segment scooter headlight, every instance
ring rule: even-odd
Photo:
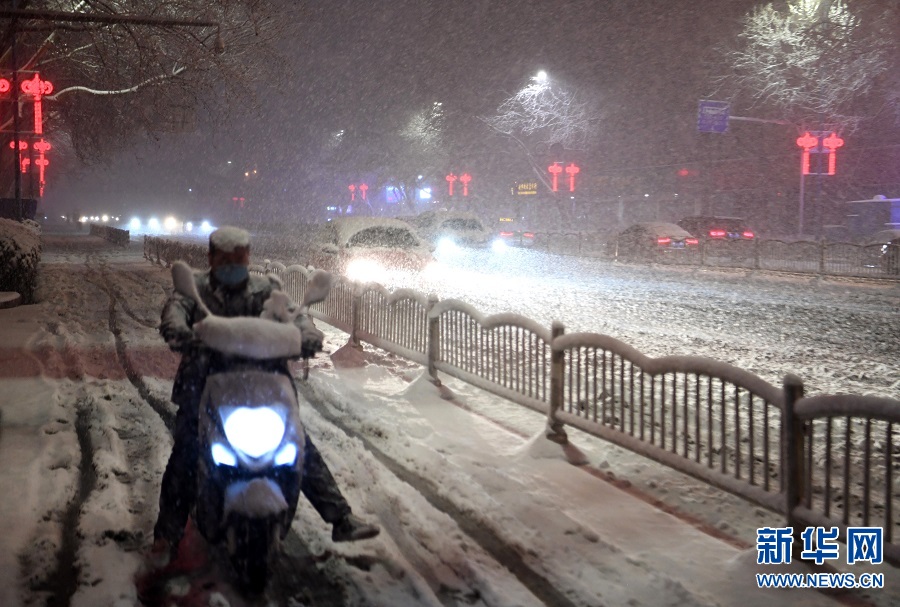
[[[231,449],[220,443],[213,443],[210,448],[212,458],[216,465],[221,465],[233,467],[237,466],[237,460],[235,455]]]
[[[295,463],[297,455],[297,448],[293,443],[289,442],[276,453],[274,462],[276,466],[288,465],[292,465]]]
[[[285,433],[285,421],[282,415],[270,407],[238,407],[222,418],[225,435],[231,446],[252,458],[258,458],[276,449],[281,443]]]

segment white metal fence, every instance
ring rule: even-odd
[[[465,302],[428,297],[412,290],[389,292],[380,285],[354,283],[338,277],[327,300],[311,307],[311,315],[348,333],[353,344],[363,341],[426,366],[433,381],[439,385],[439,371],[547,415],[547,438],[564,444],[568,425],[650,458],[785,515],[799,537],[800,524],[838,526],[844,540],[848,526],[880,526],[884,528],[884,558],[900,565],[898,466],[900,447],[893,428],[900,423],[900,400],[847,395],[803,397],[803,382],[792,374],[778,387],[747,371],[716,360],[691,356],[647,357],[629,345],[604,334],[566,332],[559,322],[548,328],[515,313],[485,316]],[[309,269],[277,263],[250,268],[257,272],[277,275],[293,299],[300,302],[305,292]],[[154,262],[152,248],[144,253]]]

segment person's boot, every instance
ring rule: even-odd
[[[380,527],[374,524],[369,524],[352,514],[348,514],[347,516],[335,523],[332,530],[332,540],[335,542],[345,542],[356,541],[373,538],[380,533]]]

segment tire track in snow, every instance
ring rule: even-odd
[[[125,308],[122,300],[113,286],[109,274],[109,269],[102,263],[99,270],[103,284],[100,288],[104,290],[109,298],[108,317],[108,327],[114,338],[117,358],[129,381],[138,392],[140,396],[159,416],[171,434],[174,429],[175,417],[169,407],[168,402],[153,395],[143,378],[135,369],[126,353],[126,346],[118,320],[117,309],[118,304]],[[132,314],[128,315],[143,326],[145,324]]]
[[[402,467],[367,439],[346,426],[336,417],[331,414],[321,400],[321,396],[310,385],[297,381],[298,390],[322,417],[348,435],[358,439],[371,454],[395,476],[415,489],[434,507],[451,517],[465,534],[471,538],[488,554],[512,573],[524,587],[545,604],[557,607],[578,607],[571,601],[547,579],[526,564],[521,555],[491,529],[475,521],[450,501],[439,493],[430,481]],[[457,597],[440,597],[445,604],[455,605]]]
[[[49,607],[69,607],[71,600],[78,588],[81,569],[76,560],[81,541],[78,532],[82,507],[95,488],[97,479],[92,456],[93,450],[89,429],[90,425],[87,398],[82,398],[76,404],[76,418],[75,429],[81,456],[79,465],[78,488],[74,499],[69,505],[62,518],[62,534],[61,545],[58,552],[56,570],[50,574],[45,582],[52,593],[46,604]]]
[[[318,567],[317,561],[292,529],[284,541],[286,548],[273,564],[269,592],[282,604],[303,604],[312,607],[343,607],[346,602],[344,590],[327,577]],[[115,339],[117,358],[131,384],[135,387],[141,397],[158,414],[171,434],[174,428],[174,416],[168,406],[168,402],[153,395],[141,376],[134,368],[127,354],[127,346],[119,323],[118,306],[122,307],[126,314],[142,326],[155,329],[128,310],[120,293],[115,287],[106,264],[101,262],[99,270],[103,284],[99,285],[109,297],[108,319],[109,329]]]

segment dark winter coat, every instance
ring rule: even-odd
[[[215,358],[214,353],[195,340],[192,328],[195,322],[201,320],[197,304],[194,300],[174,291],[164,305],[161,316],[160,333],[172,350],[182,353],[182,358],[175,377],[172,394],[172,401],[181,407],[188,406],[198,408],[206,377]],[[259,316],[263,311],[264,304],[274,290],[281,290],[281,282],[276,278],[251,273],[244,289],[231,290],[215,283],[215,279],[207,272],[194,273],[198,292],[203,301],[213,314],[226,317],[249,316]],[[321,334],[314,326],[311,320],[304,315],[298,318],[296,322],[304,336],[304,350],[314,350],[321,346]]]

